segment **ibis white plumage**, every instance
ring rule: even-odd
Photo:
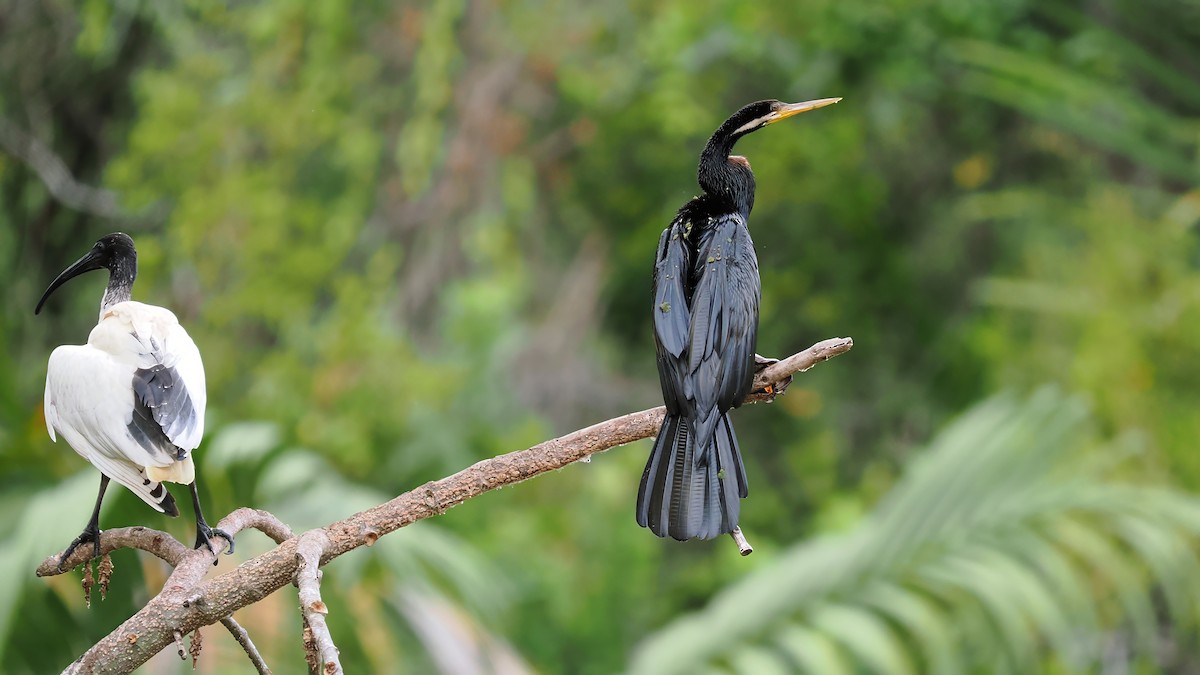
[[[97,557],[100,550],[99,510],[110,479],[118,481],[160,512],[176,517],[180,512],[163,482],[189,484],[197,523],[196,549],[205,544],[212,550],[212,536],[226,538],[232,553],[234,540],[224,531],[209,527],[202,516],[192,455],[203,437],[206,394],[203,365],[198,348],[170,310],[130,300],[137,269],[133,239],[121,232],[102,237],[87,254],[66,269],[51,283],[36,307],[37,314],[53,291],[73,277],[93,270],[108,269],[110,278],[101,303],[99,321],[85,345],[66,345],[56,348],[49,359],[44,406],[48,432],[53,440],[60,434],[75,451],[101,471],[100,488],[90,522],[60,557],[60,567],[78,546],[90,542]]]

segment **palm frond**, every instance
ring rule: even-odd
[[[737,672],[876,672],[880,673],[1031,672],[1051,653],[1067,671],[1087,671],[1099,660],[1107,633],[1126,632],[1141,660],[1159,660],[1160,621],[1168,621],[1178,635],[1196,623],[1198,609],[1196,543],[1200,525],[1200,499],[1168,489],[1124,483],[1105,475],[1112,462],[1097,461],[1098,456],[1123,450],[1097,443],[1089,431],[1086,405],[1046,388],[1024,400],[1005,394],[977,406],[941,432],[869,518],[852,532],[798,544],[770,564],[715,597],[706,609],[678,620],[651,636],[633,656],[632,673],[696,672],[711,667]]]

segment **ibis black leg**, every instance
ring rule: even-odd
[[[100,530],[98,526],[99,515],[103,498],[110,479],[107,475],[101,474],[100,486],[92,515],[89,521],[80,535],[74,539],[64,552],[60,556],[58,567],[59,571],[64,571],[64,564],[74,551],[81,545],[88,543],[93,543],[93,558],[100,557]]]
[[[194,548],[199,548],[206,545],[211,552],[215,553],[211,541],[213,536],[224,538],[228,543],[227,555],[234,552],[234,541],[232,536],[222,530],[209,527],[203,516],[198,493],[197,482],[193,481],[190,486],[197,527],[197,536]]]

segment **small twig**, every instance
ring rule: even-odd
[[[291,528],[269,512],[261,509],[239,508],[227,516],[222,522],[228,522],[231,518],[237,523],[235,527],[238,532],[247,529],[257,529],[278,544],[295,536]]]
[[[310,629],[319,659],[319,668],[317,672],[327,675],[341,675],[343,671],[338,655],[338,649],[334,643],[325,619],[328,609],[320,594],[321,566],[323,556],[329,547],[330,541],[325,530],[317,528],[306,532],[300,537],[296,547],[296,556],[298,563],[295,578],[302,614],[306,624]]]
[[[730,535],[738,547],[740,555],[747,556],[751,554],[754,549],[749,543],[739,527],[735,527]]]
[[[271,671],[246,630],[230,615],[220,620],[223,624],[246,653],[248,657],[260,675],[271,675]]]
[[[232,537],[247,529],[257,529],[278,544],[291,539],[295,536],[290,528],[271,513],[264,510],[244,507],[235,510],[226,516],[220,521],[218,529],[224,530]],[[206,548],[198,549],[207,553],[211,556],[218,556],[228,548],[228,543],[222,536],[212,539],[213,550],[210,554]]]
[[[755,390],[761,390],[768,386],[790,378],[793,374],[806,372],[817,364],[849,351],[853,346],[853,339],[848,338],[833,338],[817,343],[805,351],[793,355],[768,366],[757,374],[753,388]],[[766,399],[770,396],[762,396],[761,398],[747,397],[746,402]]]

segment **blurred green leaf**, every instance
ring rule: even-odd
[[[797,546],[718,595],[707,609],[677,621],[647,640],[633,657],[632,672],[684,672],[769,642],[786,623],[838,642],[860,667],[875,672],[912,672],[927,658],[930,671],[949,667],[1027,673],[1048,646],[1085,668],[1103,655],[1078,648],[1081,630],[1104,628],[1076,618],[1103,615],[1108,626],[1130,625],[1149,648],[1158,624],[1145,600],[1156,587],[1169,597],[1175,626],[1185,631],[1200,610],[1190,590],[1196,562],[1194,527],[1197,523],[1194,498],[1183,493],[1114,485],[1153,517],[1133,518],[1092,501],[1113,479],[1089,470],[1088,453],[1105,451],[1090,442],[1084,411],[1078,401],[1045,388],[1023,401],[1007,394],[979,405],[944,430],[868,521],[853,532]],[[935,598],[940,611],[932,611],[897,587],[914,587]],[[964,619],[979,607],[988,620],[981,624]],[[1007,656],[998,662],[989,656],[999,641]],[[916,509],[938,495],[936,512]],[[730,623],[733,611],[756,619]],[[1098,584],[1110,589],[1104,593],[1079,591]],[[1066,563],[1064,555],[1079,556],[1079,563]],[[1045,539],[1034,531],[1054,533]],[[919,639],[905,640],[908,630]]]

